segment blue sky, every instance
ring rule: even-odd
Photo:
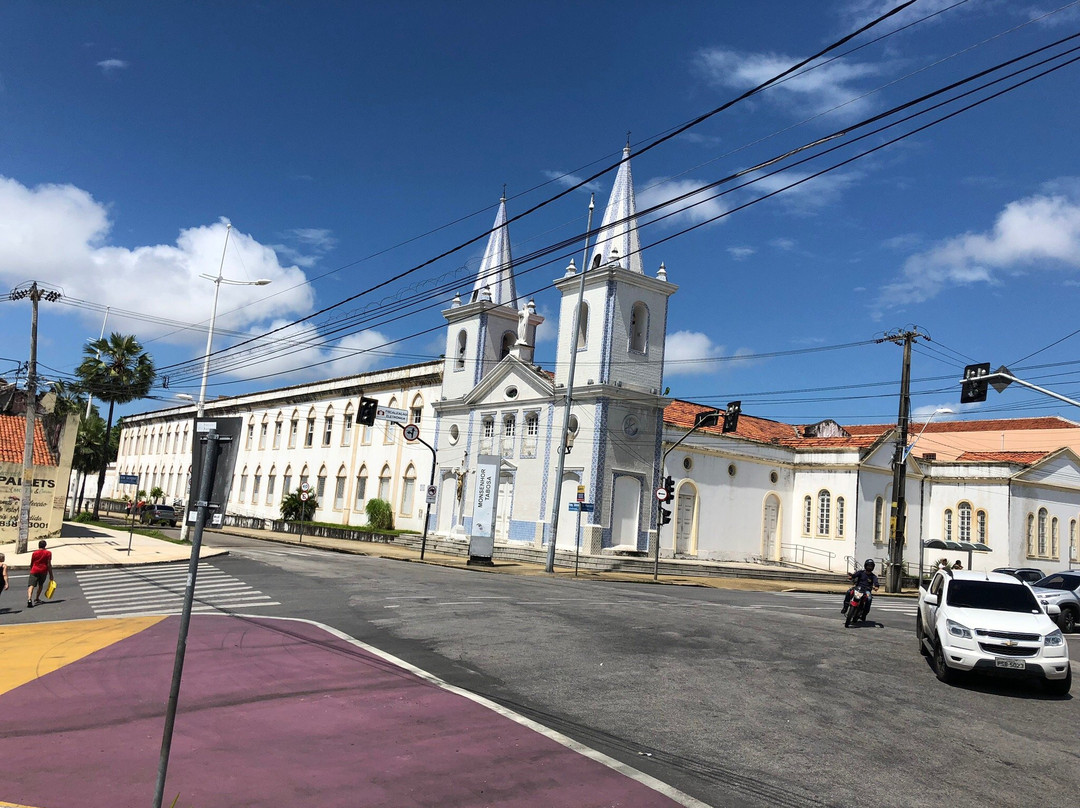
[[[234,280],[270,279],[269,287],[222,286],[215,349],[359,297],[280,333],[273,352],[214,362],[209,395],[245,392],[437,357],[443,349],[442,316],[455,289],[470,290],[483,240],[365,295],[369,288],[425,263],[490,229],[504,184],[511,218],[618,160],[629,131],[639,209],[673,199],[1080,30],[1080,5],[1062,0],[923,0],[830,55],[845,54],[754,96],[651,149],[657,136],[729,101],[899,4],[898,0],[645,3],[129,3],[67,4],[8,0],[0,15],[0,288],[35,280],[63,289],[63,302],[42,304],[39,357],[44,378],[69,376],[110,305],[108,329],[137,334],[171,381],[157,396],[196,395],[214,285],[198,275],[216,274],[231,221],[223,275]],[[902,351],[872,339],[914,325],[933,339],[916,346],[912,370],[915,413],[948,407],[975,418],[1080,412],[1050,398],[1015,388],[973,407],[960,408],[956,380],[967,362],[986,361],[1067,396],[1079,397],[1075,311],[1080,269],[1080,173],[1074,159],[1078,62],[761,202],[739,207],[961,107],[959,102],[853,144],[849,135],[800,154],[809,160],[773,177],[754,169],[725,194],[641,228],[646,272],[663,264],[680,289],[671,301],[665,382],[674,396],[720,405],[741,398],[745,413],[794,422],[882,422],[895,419]],[[516,258],[583,233],[590,188],[603,209],[613,171],[510,224]],[[519,266],[518,287],[546,317],[536,358],[551,367],[557,299],[549,288],[579,246]],[[0,375],[9,379],[28,353],[30,309],[25,301],[0,303]],[[436,286],[434,299],[399,308]],[[1043,52],[1056,58],[1080,39]]]

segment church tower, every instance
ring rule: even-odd
[[[504,197],[500,202],[498,212],[469,298],[466,302],[456,295],[450,308],[442,313],[448,323],[444,365],[442,396],[451,400],[463,398],[509,353],[531,363],[537,325],[542,321],[531,301],[519,311],[513,269],[505,201]]]
[[[580,468],[587,499],[595,504],[588,552],[611,546],[640,551],[648,549],[655,525],[655,498],[651,495],[658,482],[663,410],[662,381],[669,297],[677,290],[661,264],[655,278],[645,274],[637,225],[636,205],[627,145],[587,266],[580,270],[572,263],[555,285],[561,294],[555,387],[557,395],[565,395],[571,356],[576,356],[572,411],[579,430],[568,462]]]

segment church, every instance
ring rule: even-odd
[[[659,528],[661,556],[711,561],[779,562],[838,572],[860,559],[887,554],[895,425],[842,426],[830,420],[810,425],[791,425],[743,414],[728,433],[718,425],[696,428],[711,408],[663,396],[663,366],[670,298],[678,289],[663,263],[647,268],[638,237],[629,147],[582,268],[572,261],[554,285],[559,294],[556,361],[552,370],[533,363],[537,328],[543,321],[533,301],[517,297],[505,200],[501,201],[472,290],[447,304],[445,354],[438,360],[206,402],[206,416],[240,416],[244,425],[225,519],[250,524],[279,518],[281,498],[310,481],[319,503],[315,521],[362,526],[366,502],[375,497],[391,503],[398,528],[423,530],[489,550],[494,543],[600,554],[655,553],[661,504],[656,495],[666,476],[674,477],[671,523]],[[907,565],[914,572],[926,539],[981,544],[975,567],[1045,565],[1048,571],[1076,559],[1080,510],[1080,424],[1050,417],[933,423],[917,451],[907,450]],[[166,498],[187,499],[194,407],[185,406],[125,417],[115,473],[139,475],[141,490],[162,489]],[[362,426],[356,418],[361,396],[406,416]],[[405,424],[414,424],[420,440],[405,440]]]

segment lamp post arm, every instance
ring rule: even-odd
[[[1015,383],[1044,394],[1074,406],[1080,407],[1080,402],[1036,385],[1018,378],[1008,373],[999,371],[980,377],[979,381],[985,380],[989,381],[996,378],[1005,380],[1011,383]],[[962,383],[970,380],[961,380]]]

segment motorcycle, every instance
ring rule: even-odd
[[[852,587],[846,596],[845,627],[849,627],[853,622],[865,620],[870,607],[870,590],[862,587]]]

